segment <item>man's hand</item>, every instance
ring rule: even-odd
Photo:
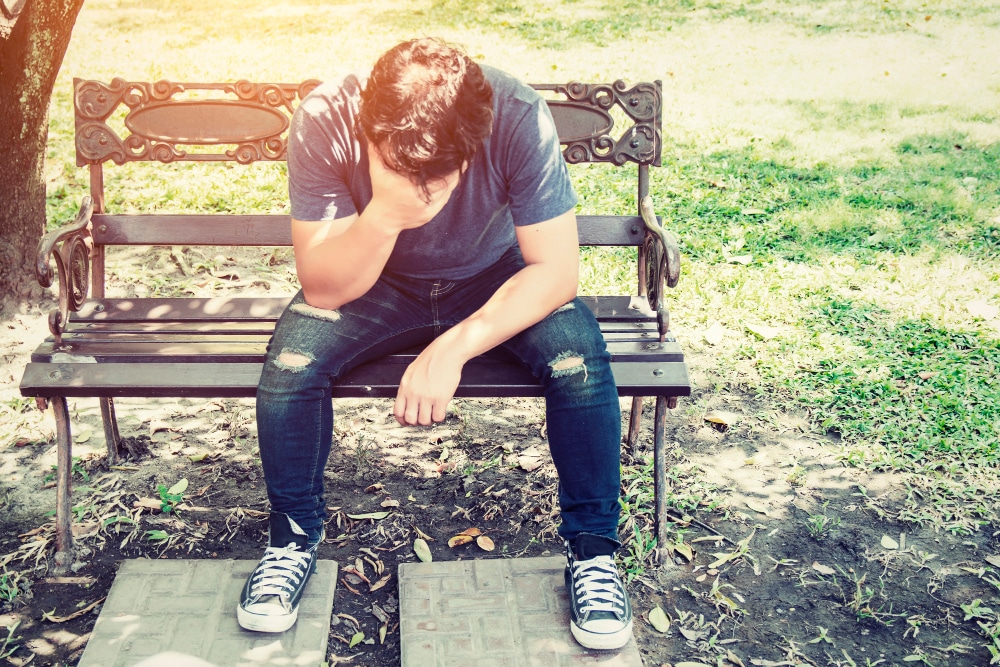
[[[444,207],[458,183],[460,174],[457,170],[445,178],[428,183],[428,193],[406,176],[394,171],[386,165],[380,153],[370,142],[368,146],[369,170],[372,185],[373,197],[368,206],[377,212],[379,222],[388,232],[393,233],[422,226],[429,222]]]
[[[394,416],[401,425],[417,425],[428,426],[435,422],[441,422],[445,420],[447,408],[460,382],[462,366],[452,353],[439,354],[432,342],[405,371],[400,384],[394,406]]]

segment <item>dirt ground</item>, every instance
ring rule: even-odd
[[[637,617],[635,634],[646,665],[988,665],[992,659],[974,620],[960,607],[980,598],[985,606],[997,601],[997,586],[983,579],[983,566],[1000,553],[1000,526],[991,526],[965,537],[896,520],[910,490],[891,475],[872,476],[838,462],[836,440],[810,431],[802,416],[784,412],[771,398],[714,393],[709,359],[691,356],[696,393],[672,413],[669,430],[673,525],[683,539],[672,563],[656,566],[632,534],[651,525],[651,405],[647,406],[639,452],[624,454],[627,548],[620,553]],[[52,415],[39,415],[30,401],[17,402],[16,386],[30,350],[43,335],[45,306],[7,315],[2,321],[4,432],[15,436],[0,449],[0,563],[5,563],[5,586],[18,585],[16,598],[0,604],[1,631],[0,652],[11,665],[75,665],[121,561],[130,558],[258,558],[266,539],[266,501],[250,401],[123,400],[117,404],[121,428],[138,455],[109,471],[97,401],[71,402],[78,462],[74,469],[79,557],[70,576],[54,577],[47,569],[55,494],[50,477],[55,459]],[[341,572],[329,645],[329,663],[370,666],[399,664],[396,565],[413,560],[412,539],[424,533],[436,560],[533,556],[558,552],[555,474],[544,440],[542,405],[536,400],[457,400],[446,423],[427,429],[398,427],[387,401],[338,401],[336,441],[326,472],[330,521],[320,556],[358,570]],[[448,537],[474,526],[494,540],[492,553],[471,544],[449,549]],[[188,484],[171,513],[161,512],[159,486],[170,488],[184,478]],[[654,628],[647,616],[658,605],[671,622],[665,633]],[[388,513],[382,519],[356,517],[374,512]],[[712,411],[731,425],[706,420]]]

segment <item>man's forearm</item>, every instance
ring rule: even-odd
[[[394,247],[398,234],[388,232],[372,222],[370,217],[362,214],[341,234],[327,238],[296,253],[296,264],[298,276],[307,303],[320,308],[334,310],[364,295],[378,279]]]
[[[432,345],[461,364],[493,348],[548,316],[556,309],[572,300],[576,296],[577,284],[574,276],[572,280],[558,267],[541,264],[531,264],[522,269],[501,286],[482,308],[438,337]]]

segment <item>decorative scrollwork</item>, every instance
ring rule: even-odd
[[[606,113],[617,106],[634,124],[626,128],[616,137],[610,133],[613,128],[594,130],[594,136],[588,137],[573,136],[564,142],[563,156],[568,163],[595,162],[611,162],[619,166],[628,161],[658,166],[660,162],[661,142],[661,114],[662,96],[659,82],[643,82],[630,87],[622,79],[609,84],[587,84],[575,81],[565,84],[534,86],[540,90],[554,91],[565,96],[566,102],[556,102],[561,106],[574,106],[582,110],[598,109]]]
[[[163,80],[155,82],[132,82],[117,77],[109,83],[75,80],[75,97],[77,132],[77,163],[81,166],[109,161],[119,163],[149,160],[163,162],[219,160],[234,160],[246,163],[262,160],[281,160],[285,158],[288,120],[298,102],[321,83],[316,79],[295,84],[273,83],[258,83],[242,80],[232,83],[179,83]],[[248,110],[260,109],[267,135],[249,136],[228,142],[208,138],[202,143],[186,140],[189,134],[157,134],[158,114],[162,117],[164,108],[188,110],[199,104],[208,104],[200,100],[174,99],[180,94],[189,91],[213,91],[220,104],[237,104]],[[122,104],[130,110],[125,119],[126,132],[121,132],[107,122]],[[188,144],[211,146],[223,144],[235,147],[217,152],[194,151],[190,153],[179,146]],[[272,114],[268,121],[266,112]]]
[[[57,278],[59,285],[59,307],[49,314],[49,327],[57,346],[61,343],[61,338],[70,313],[78,311],[86,300],[89,288],[90,252],[93,245],[91,218],[93,207],[91,197],[84,197],[79,211],[74,221],[65,227],[45,235],[39,242],[35,268],[36,278],[42,287],[49,287],[53,282],[53,278]],[[54,276],[50,265],[54,259],[56,271]]]

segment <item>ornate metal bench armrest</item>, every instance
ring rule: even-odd
[[[659,333],[662,341],[669,329],[669,313],[664,302],[665,287],[675,288],[678,282],[680,274],[680,253],[678,244],[674,236],[657,221],[651,198],[648,194],[640,203],[640,210],[646,229],[646,233],[643,246],[646,259],[646,278],[647,298],[650,308],[657,313]]]
[[[61,343],[61,336],[70,312],[78,311],[86,299],[89,288],[90,251],[93,245],[91,233],[92,199],[85,195],[76,218],[67,226],[48,233],[39,241],[35,267],[36,279],[42,287],[50,287],[54,281],[51,261],[55,259],[56,269],[55,274],[59,283],[58,290],[59,308],[49,313],[49,328],[55,339],[57,345]]]

